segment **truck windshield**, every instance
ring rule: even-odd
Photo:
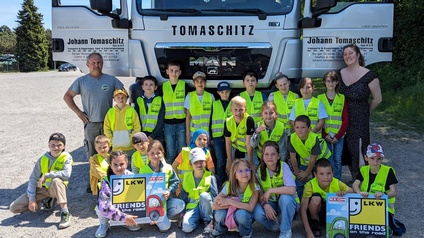
[[[164,12],[169,15],[179,15],[183,14],[192,15],[245,15],[260,14],[275,15],[286,14],[290,12],[293,4],[293,0],[137,0],[137,9],[141,14],[148,15],[164,14]]]

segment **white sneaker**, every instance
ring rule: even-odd
[[[242,238],[251,238],[253,231],[252,231],[247,235],[242,236]]]
[[[291,230],[287,230],[289,231],[284,231],[280,232],[279,238],[292,238],[292,234]]]
[[[96,231],[95,236],[95,237],[100,238],[106,237],[108,229],[109,229],[109,227],[108,223],[103,223],[103,224],[101,223]]]

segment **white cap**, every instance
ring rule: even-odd
[[[191,164],[201,160],[204,161],[206,160],[206,155],[202,148],[196,147],[191,150],[189,156]]]

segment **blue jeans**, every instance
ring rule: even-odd
[[[332,144],[328,142],[327,141],[327,145],[330,151],[331,151],[331,155],[328,159],[333,167],[334,175],[335,178],[340,179],[342,175],[342,157],[344,141],[344,137],[342,137],[336,144]]]
[[[205,192],[204,192],[200,194],[200,197],[198,205],[194,209],[188,210],[186,212],[183,218],[182,230],[187,233],[189,233],[196,229],[199,223],[200,218],[201,219],[205,222],[208,222],[212,220],[212,216],[213,212],[212,207],[212,198],[210,194]]]
[[[270,201],[268,203],[277,213],[281,215],[280,228],[280,232],[291,230],[293,217],[295,213],[296,209],[296,203],[294,195],[283,194],[278,198],[278,203]],[[270,230],[274,223],[274,221],[267,219],[264,208],[258,202],[254,210],[253,215],[254,219],[263,225],[266,229]]]
[[[300,201],[303,196],[304,185],[305,185],[307,181],[303,182],[305,181],[298,180],[296,177],[295,181],[296,185],[296,189],[299,199],[300,199]],[[305,171],[307,168],[307,166],[303,165],[301,165],[300,163],[298,164],[299,170]]]
[[[234,215],[234,219],[238,227],[240,236],[249,235],[252,231],[253,218],[253,214],[250,212],[246,210],[242,209],[238,209],[235,213]],[[225,209],[221,210],[215,210],[215,220],[216,222],[215,226],[215,230],[219,232],[220,234],[224,234],[226,233],[228,229],[225,224],[226,214],[227,216],[227,211],[228,210]]]
[[[227,159],[225,143],[225,139],[224,137],[220,137],[218,138],[213,138],[213,143],[217,164],[215,167],[216,169],[217,177],[218,189],[225,182],[226,174],[226,167]]]
[[[166,162],[170,164],[172,164],[177,156],[181,151],[182,147],[186,147],[186,132],[185,123],[175,124],[166,124],[165,122],[164,128],[164,132],[166,151]]]
[[[157,226],[161,231],[165,231],[170,229],[171,225],[169,218],[174,216],[180,213],[184,210],[185,206],[185,204],[183,200],[176,198],[170,198],[166,201],[167,209],[167,215],[162,222],[158,223],[157,222]]]

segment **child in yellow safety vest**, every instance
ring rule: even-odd
[[[141,128],[140,121],[138,116],[135,110],[131,106],[127,104],[128,94],[124,88],[114,90],[113,98],[116,104],[114,107],[110,108],[105,117],[104,122],[104,133],[111,141],[112,151],[116,151],[120,150],[125,152],[130,160],[133,152],[134,152],[134,148],[131,142],[131,138],[136,132],[140,132]]]
[[[97,195],[101,182],[102,178],[107,175],[107,170],[109,166],[109,157],[110,143],[110,139],[104,135],[100,135],[95,138],[94,144],[97,154],[93,155],[89,160],[90,168],[90,187],[93,195]]]
[[[213,103],[210,130],[212,135],[213,147],[215,154],[216,164],[215,168],[217,177],[218,187],[222,186],[226,179],[226,167],[227,159],[225,143],[224,130],[224,125],[227,118],[231,117],[231,103],[230,98],[231,90],[230,83],[223,81],[218,84],[217,88],[217,92],[221,99],[215,100]]]
[[[10,204],[9,208],[12,213],[22,213],[27,211],[36,212],[41,209],[42,209],[41,204],[43,200],[47,199],[47,203],[45,203],[43,209],[46,210],[53,210],[57,199],[57,202],[60,206],[61,210],[59,228],[66,228],[70,226],[70,214],[67,205],[67,201],[66,192],[69,179],[71,175],[73,162],[72,157],[69,153],[64,152],[66,141],[64,135],[60,133],[54,133],[50,136],[48,144],[50,150],[38,159],[30,176],[28,183],[27,191]]]
[[[210,235],[210,237],[221,237],[229,230],[233,230],[238,229],[240,236],[245,237],[251,237],[253,229],[251,228],[254,221],[253,216],[253,212],[258,200],[260,189],[260,187],[257,183],[254,168],[248,160],[242,159],[236,159],[233,163],[229,175],[229,180],[215,199],[212,206],[214,213],[216,223],[214,229]]]
[[[246,91],[242,92],[239,96],[243,97],[246,101],[246,103],[247,113],[254,119],[255,123],[259,122],[261,119],[261,108],[263,104],[263,103],[267,101],[267,96],[262,92],[256,90],[256,85],[257,87],[258,81],[257,74],[253,71],[246,71],[243,75],[243,84],[246,89]]]
[[[325,159],[320,159],[315,163],[314,170],[314,178],[307,183],[306,183],[303,196],[301,202],[300,212],[302,221],[303,222],[307,238],[320,237],[321,235],[321,231],[320,226],[326,222],[326,193],[335,193],[339,196],[343,196],[347,193],[351,193],[354,191],[341,181],[333,177],[333,170],[330,162]]]
[[[184,107],[186,111],[186,143],[189,144],[192,136],[195,131],[199,129],[209,130],[210,124],[210,119],[212,112],[212,105],[215,99],[213,94],[205,91],[206,81],[206,74],[200,71],[198,71],[193,74],[193,83],[195,87],[195,91],[188,93],[185,99],[184,103]]]
[[[277,119],[276,103],[268,101],[263,104],[262,109],[262,120],[257,123],[255,131],[252,136],[250,142],[251,146],[255,149],[254,161],[255,165],[259,165],[259,163],[262,157],[262,147],[265,142],[270,140],[278,143],[279,147],[279,151],[281,151],[281,158],[284,160],[287,154],[287,138],[285,135],[285,124],[278,120]]]
[[[367,198],[369,194],[374,194],[376,199],[380,199],[384,195],[388,195],[389,225],[396,236],[401,236],[405,231],[405,226],[396,219],[394,219],[395,209],[394,204],[396,200],[396,185],[398,182],[395,171],[392,167],[382,164],[383,160],[385,156],[381,145],[374,143],[369,145],[368,144],[365,159],[369,164],[360,168],[360,173],[358,173],[356,179],[352,185],[353,191],[356,193],[360,194],[365,198]]]
[[[231,108],[232,116],[225,121],[224,128],[225,146],[226,144],[227,163],[226,170],[228,173],[230,169],[234,160],[238,158],[246,158],[253,166],[253,149],[250,144],[250,140],[255,128],[254,121],[252,117],[246,112],[246,100],[240,96],[235,96],[231,101]]]
[[[290,154],[290,161],[292,165],[293,170],[296,177],[296,183],[298,196],[301,197],[303,193],[304,184],[312,177],[312,171],[317,160],[323,158],[328,159],[331,154],[324,140],[318,138],[317,134],[311,132],[311,122],[308,116],[302,115],[297,117],[294,123],[294,127],[295,133],[290,134],[290,139],[288,145],[288,150]]]
[[[331,153],[329,160],[333,167],[335,178],[340,179],[342,174],[342,157],[345,133],[348,126],[348,113],[344,95],[339,93],[340,83],[340,76],[334,71],[330,71],[325,74],[323,78],[323,82],[327,90],[326,93],[318,95],[318,97],[324,105],[328,114],[328,118],[325,119],[324,128],[322,131],[322,138],[324,138]]]
[[[299,96],[295,93],[290,90],[290,82],[289,78],[285,75],[280,72],[276,74],[274,81],[275,86],[278,90],[270,93],[268,97],[268,101],[274,102],[277,107],[277,113],[279,121],[283,122],[288,132],[291,132],[293,128],[292,127],[289,120],[290,113],[294,104],[296,100]]]
[[[141,81],[142,92],[140,96],[136,98],[136,103],[134,104],[134,108],[139,116],[141,123],[141,131],[145,133],[148,136],[149,140],[158,140],[162,143],[164,142],[164,138],[163,131],[164,127],[165,107],[161,96],[156,92],[157,88],[157,79],[152,76],[145,76]]]
[[[202,148],[196,147],[190,151],[189,155],[190,159],[190,166],[192,167],[193,171],[184,174],[184,178],[183,189],[181,194],[181,198],[186,204],[186,211],[183,217],[182,228],[183,232],[189,233],[196,229],[201,219],[205,225],[203,233],[209,234],[213,229],[213,216],[212,203],[218,193],[217,183],[214,175],[205,169],[206,165],[205,161],[206,159],[206,155]]]
[[[132,138],[133,147],[137,150],[133,153],[131,161],[131,169],[134,174],[138,174],[141,168],[142,169],[148,162],[148,147],[150,143],[150,141],[146,134],[143,132],[138,132],[137,134],[136,132]]]
[[[296,186],[293,175],[288,165],[280,159],[279,145],[273,141],[266,141],[263,146],[263,155],[258,173],[259,181],[263,189],[263,193],[258,202],[253,213],[255,221],[259,222],[266,228],[272,231],[279,231],[280,233],[279,238],[291,238],[292,236],[291,228],[293,219],[297,205]],[[278,214],[281,214],[280,222]]]
[[[312,95],[314,90],[314,86],[313,82],[311,78],[306,77],[301,79],[299,83],[299,89],[301,93],[302,97],[296,100],[293,106],[289,117],[291,125],[294,129],[294,121],[298,116],[302,115],[306,115],[310,118],[311,122],[311,131],[317,134],[321,139],[321,130],[324,126],[325,120],[328,116],[325,108],[322,102],[317,98]]]
[[[191,150],[197,147],[202,149],[206,156],[206,167],[208,171],[214,174],[215,172],[215,168],[212,157],[210,152],[207,148],[209,136],[207,132],[202,129],[197,129],[194,133],[188,146],[183,148],[181,152],[177,157],[172,165],[173,168],[176,172],[181,181],[179,189],[176,195],[179,195],[181,190],[181,186],[184,178],[184,174],[193,170],[192,166],[190,164],[190,160],[189,155]]]

